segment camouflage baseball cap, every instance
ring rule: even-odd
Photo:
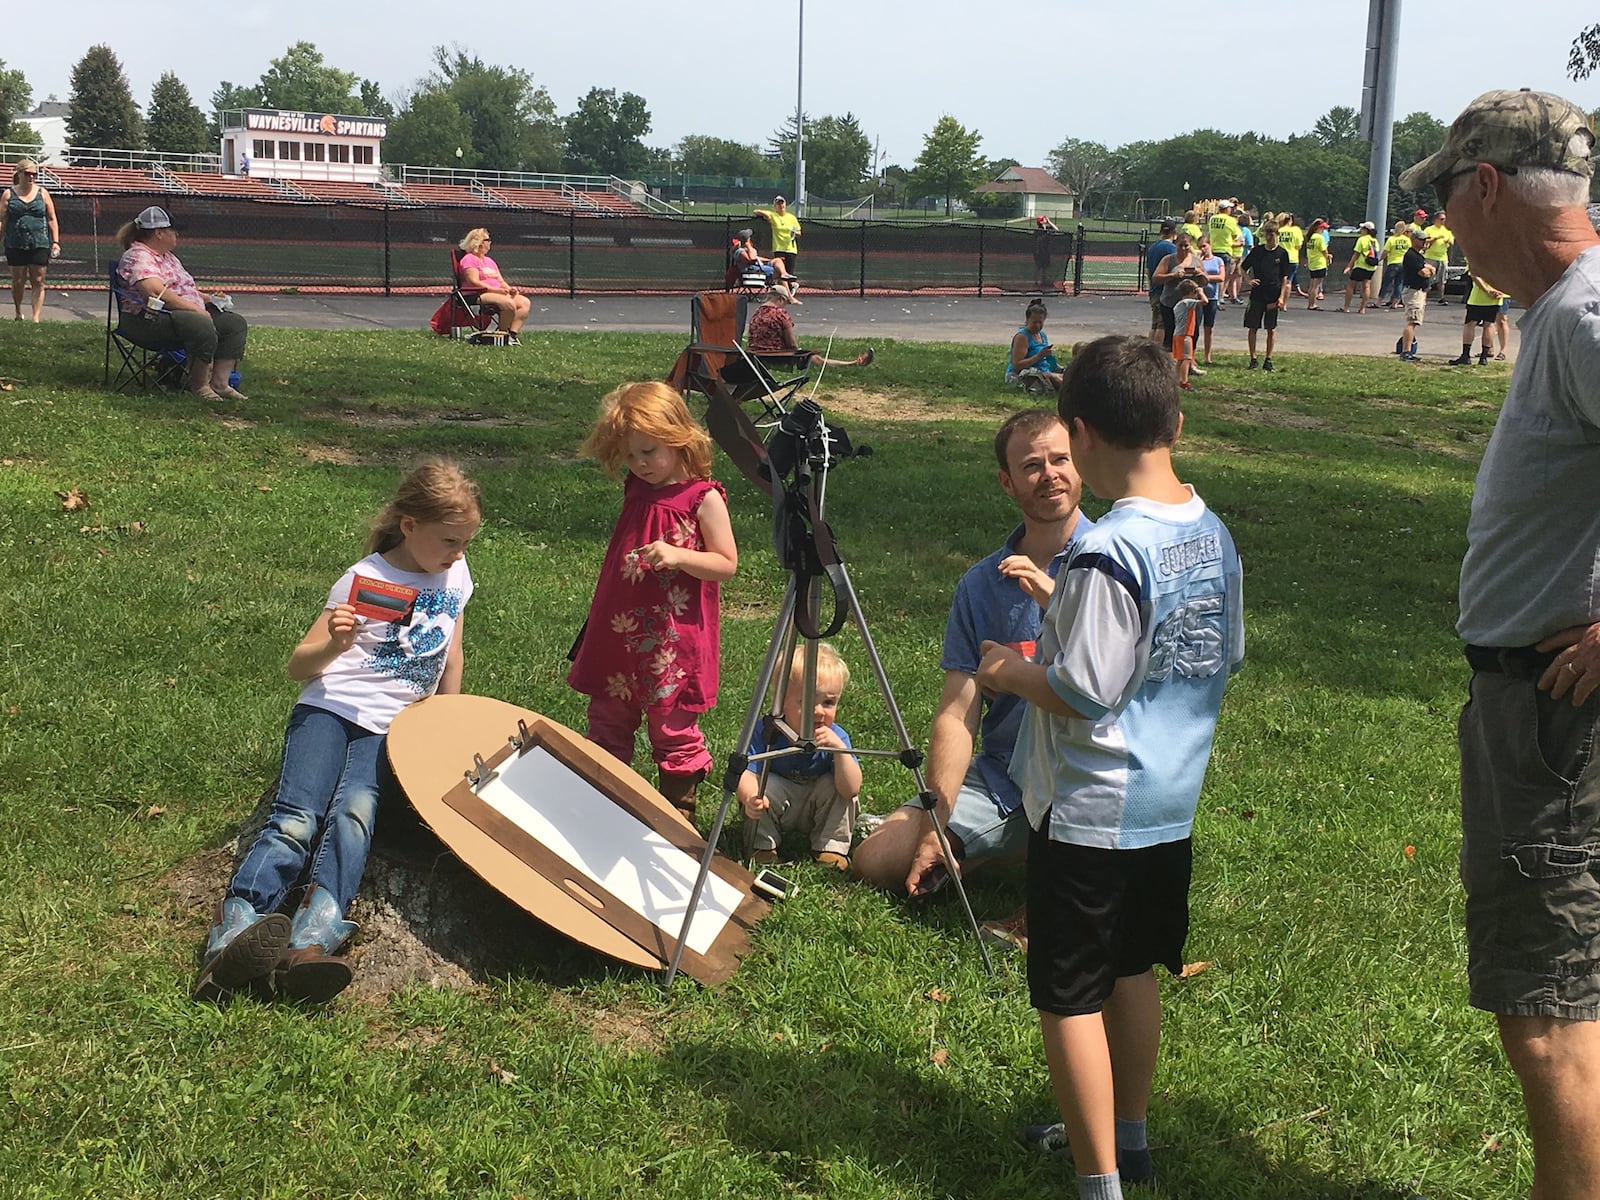
[[[1594,167],[1592,154],[1595,138],[1587,115],[1575,105],[1553,94],[1523,90],[1495,90],[1479,96],[1453,121],[1442,149],[1402,173],[1398,182],[1402,190],[1416,191],[1485,162],[1502,167],[1543,167],[1592,178]]]

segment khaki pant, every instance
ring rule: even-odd
[[[769,773],[765,793],[770,806],[754,823],[755,829],[749,840],[751,851],[777,849],[782,833],[802,831],[808,834],[813,852],[829,851],[843,855],[849,854],[854,826],[859,815],[859,797],[841,797],[835,789],[832,770],[816,778],[793,780]]]

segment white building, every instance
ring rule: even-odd
[[[386,118],[253,109],[222,112],[221,170],[225,174],[247,174],[254,178],[310,179],[375,183],[381,178],[380,144],[387,132]]]
[[[31,111],[14,118],[17,123],[27,125],[38,133],[43,143],[42,148],[32,155],[36,160],[45,164],[64,162],[67,148],[66,120],[69,112],[69,104],[51,97],[43,101]]]

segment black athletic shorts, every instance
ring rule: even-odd
[[[1259,329],[1264,328],[1270,331],[1276,330],[1280,309],[1267,307],[1268,302],[1265,298],[1258,301],[1257,293],[1251,292],[1243,321],[1245,329]]]
[[[1189,921],[1188,896],[1192,866],[1191,838],[1137,850],[1115,850],[1051,841],[1043,831],[1029,832],[1026,891],[1029,919],[1028,983],[1033,1008],[1064,1017],[1101,1011],[1118,978],[1142,975],[1159,963],[1175,975],[1181,972]]]
[[[1375,269],[1361,268],[1358,267],[1351,270],[1348,277],[1353,281],[1358,282],[1369,280],[1374,277]]]
[[[1500,314],[1501,309],[1499,303],[1487,305],[1467,305],[1465,323],[1470,324],[1491,324],[1495,322]]]
[[[51,263],[49,246],[35,249],[30,249],[6,247],[5,254],[8,265],[13,266],[47,266]]]

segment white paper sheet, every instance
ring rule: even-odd
[[[678,938],[700,861],[682,851],[612,801],[540,746],[500,766],[499,775],[477,791],[480,799],[572,865],[576,877],[587,878],[673,938]],[[686,943],[690,949],[702,954],[708,951],[744,897],[742,891],[712,873],[708,875]]]

